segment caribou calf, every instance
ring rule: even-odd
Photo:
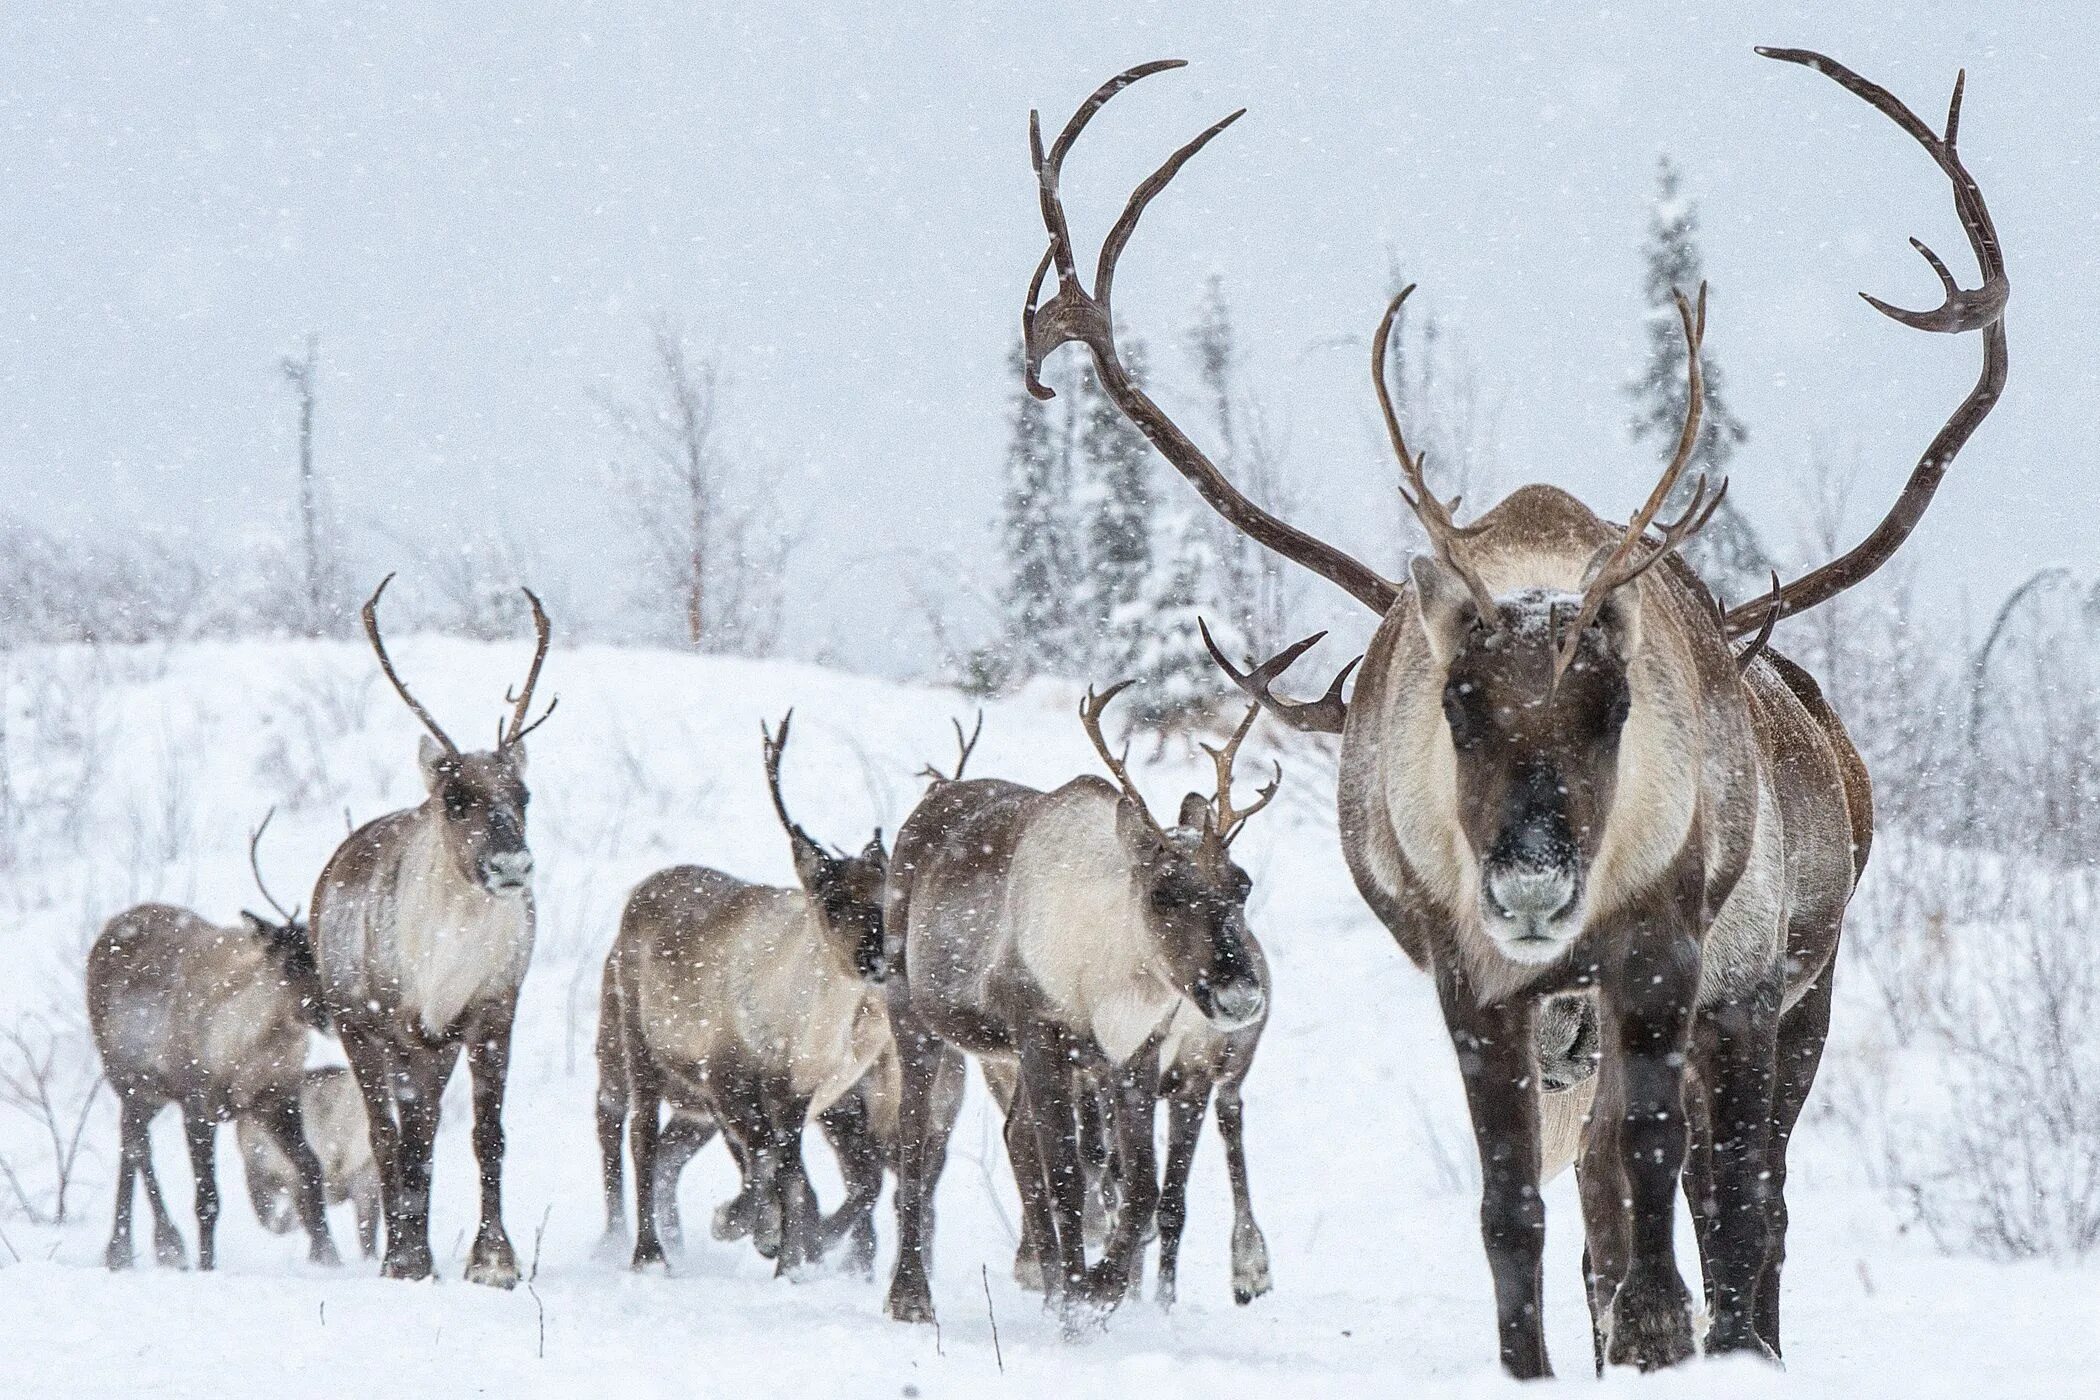
[[[465,1272],[467,1280],[509,1289],[519,1280],[515,1256],[501,1219],[502,1108],[516,1002],[534,943],[535,917],[530,884],[534,861],[526,842],[525,737],[554,710],[527,721],[551,632],[546,614],[529,590],[537,644],[524,684],[493,751],[462,752],[400,680],[382,642],[375,611],[390,575],[363,606],[364,628],[384,674],[429,732],[418,751],[426,801],[370,822],[344,839],[319,877],[312,905],[325,1000],[364,1100],[374,1157],[379,1161],[387,1244],[381,1272],[387,1277],[421,1279],[432,1273],[429,1225],[432,1156],[444,1086],[464,1049],[475,1089],[473,1143],[480,1174],[480,1224]]]
[[[791,1275],[818,1261],[831,1244],[802,1160],[805,1122],[846,1100],[891,1045],[879,984],[884,976],[883,889],[888,861],[879,833],[858,856],[829,852],[788,815],[780,785],[780,764],[789,736],[791,714],[775,733],[763,731],[764,764],[775,810],[789,838],[801,889],[764,888],[698,865],[674,867],[647,878],[630,896],[609,966],[624,1058],[636,1200],[635,1268],[665,1264],[657,1204],[663,1143],[662,1106],[669,1105],[684,1158],[705,1141],[700,1123],[711,1118],[732,1144],[755,1192],[757,1234],[768,1245],[777,1229],[776,1269]],[[826,1123],[838,1140],[850,1192],[833,1228],[864,1218],[881,1186],[882,1153],[865,1126],[836,1115]],[[601,1097],[601,1148],[607,1121]]]
[[[297,911],[286,913],[263,889],[281,923],[247,911],[232,928],[215,925],[187,910],[164,904],[142,904],[110,919],[88,953],[86,988],[89,1024],[120,1111],[120,1156],[113,1227],[105,1258],[112,1270],[131,1265],[134,1176],[142,1179],[154,1222],[156,1256],[163,1265],[182,1266],[184,1245],[165,1208],[151,1162],[149,1123],[163,1105],[180,1107],[194,1175],[199,1269],[213,1269],[219,1201],[215,1164],[216,1125],[243,1116],[274,1141],[290,1165],[298,1217],[308,1233],[312,1261],[338,1263],[324,1214],[322,1171],[304,1135],[299,1091],[310,1029],[325,1029],[312,946]],[[250,840],[251,868],[254,864],[261,827]]]
[[[368,1259],[376,1256],[380,1205],[380,1173],[370,1147],[368,1125],[359,1091],[349,1070],[338,1065],[307,1070],[300,1096],[304,1133],[319,1162],[327,1204],[352,1203],[362,1253]],[[250,1202],[259,1221],[274,1234],[288,1233],[297,1221],[298,1171],[262,1122],[243,1116],[236,1125]]]
[[[902,1073],[899,1255],[886,1306],[899,1321],[932,1321],[928,1237],[944,1136],[931,1117],[942,1062],[964,1051],[1018,1078],[1005,1136],[1030,1235],[1041,1242],[1047,1298],[1071,1316],[1076,1305],[1112,1306],[1122,1298],[1158,1196],[1153,1130],[1160,1039],[1180,1006],[1191,1005],[1218,1032],[1235,1032],[1262,1017],[1267,998],[1246,937],[1244,906],[1251,884],[1228,850],[1249,816],[1274,797],[1274,781],[1246,811],[1233,808],[1227,779],[1245,724],[1216,759],[1221,780],[1214,798],[1189,794],[1173,830],[1158,824],[1100,730],[1100,714],[1127,682],[1081,704],[1082,723],[1117,784],[1087,775],[1048,793],[993,779],[939,784],[900,829],[888,890],[887,923],[902,947],[889,996]],[[1102,1261],[1088,1268],[1084,1227],[1086,1187],[1077,1129],[1081,1100],[1103,1083],[1112,1095],[1120,1208]]]

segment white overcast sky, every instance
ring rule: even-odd
[[[2085,4],[1402,4],[1246,7],[1138,4],[512,4],[496,5],[10,5],[0,20],[0,489],[9,510],[55,528],[152,518],[228,540],[287,528],[293,415],[274,363],[313,330],[323,343],[321,448],[337,499],[360,524],[427,537],[490,515],[572,575],[581,605],[610,608],[627,552],[603,470],[614,444],[588,395],[637,379],[652,317],[682,320],[728,370],[732,442],[807,518],[789,642],[882,669],[910,668],[905,571],[941,589],[995,584],[991,531],[1018,303],[1042,242],[1024,144],[1030,105],[1056,123],[1101,78],[1153,56],[1192,62],[1117,99],[1067,166],[1068,207],[1091,243],[1143,171],[1218,114],[1250,109],[1157,203],[1123,263],[1119,314],[1156,343],[1178,340],[1210,271],[1226,277],[1257,388],[1286,432],[1305,523],[1392,567],[1391,468],[1375,435],[1363,352],[1393,248],[1500,397],[1503,484],[1548,478],[1617,513],[1644,489],[1653,458],[1627,444],[1621,384],[1641,344],[1638,247],[1658,152],[1676,155],[1702,208],[1715,301],[1709,346],[1754,437],[1734,468],[1735,498],[1790,546],[1802,465],[1814,444],[1862,465],[1853,527],[1870,524],[1977,369],[1976,342],[1906,332],[1861,305],[1856,289],[1926,305],[1938,289],[1904,238],[1919,233],[1973,279],[1943,177],[1901,133],[1823,77],[1753,56],[1754,42],[1820,47],[1890,86],[1936,123],[1956,68],[1971,75],[1961,144],[2002,229],[2013,277],[2011,391],[1960,462],[1913,545],[1930,587],[1979,609],[2039,563],[2092,564],[2095,213],[2100,211],[2096,22]],[[1186,362],[1165,356],[1168,399]]]

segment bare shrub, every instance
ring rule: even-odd
[[[0,1030],[0,1106],[28,1125],[35,1149],[0,1154],[0,1182],[4,1182],[14,1209],[37,1224],[63,1225],[67,1222],[69,1194],[75,1184],[90,1112],[104,1081],[86,1027],[55,1014],[31,1013]]]

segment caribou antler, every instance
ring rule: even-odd
[[[551,639],[551,624],[538,596],[530,588],[521,588],[531,607],[536,633],[536,647],[521,693],[515,696],[506,690],[505,700],[515,702],[507,731],[499,729],[498,751],[514,746],[528,734],[546,722],[558,708],[559,696],[555,698],[537,720],[527,724],[526,719]]]
[[[958,758],[953,774],[945,774],[929,763],[920,770],[919,775],[935,785],[960,781],[981,734],[984,721],[984,711],[980,708],[973,731],[965,738],[959,720],[951,719],[958,745]]]
[[[259,890],[286,925],[296,925],[299,919],[299,908],[287,911],[268,889],[259,864],[259,843],[274,816],[274,805],[266,813],[260,824],[251,834],[249,845],[249,858],[252,872]]]
[[[1385,374],[1386,349],[1393,324],[1416,284],[1408,284],[1390,301],[1373,338],[1371,372],[1385,425],[1406,481],[1399,493],[1422,525],[1437,558],[1462,580],[1472,597],[1480,620],[1489,630],[1500,630],[1502,618],[1492,595],[1475,571],[1460,562],[1451,546],[1454,540],[1477,533],[1477,527],[1459,527],[1452,516],[1459,502],[1456,498],[1447,504],[1438,500],[1425,483],[1422,457],[1409,453]]]
[[[1284,649],[1266,662],[1256,665],[1249,659],[1249,671],[1239,671],[1228,661],[1207,629],[1207,623],[1199,617],[1199,631],[1210,656],[1235,686],[1268,712],[1298,732],[1342,734],[1348,709],[1342,694],[1344,683],[1364,658],[1358,655],[1341,669],[1319,701],[1295,702],[1274,695],[1271,686],[1292,664],[1327,635],[1325,631],[1318,632]]]
[[[767,780],[772,802],[782,825],[790,836],[793,845],[821,855],[825,848],[789,815],[782,792],[780,771],[781,759],[788,741],[793,712],[791,708],[784,716],[776,733],[761,720],[762,749]]]
[[[1281,777],[1280,763],[1275,763],[1273,778],[1260,789],[1253,805],[1243,810],[1234,809],[1231,798],[1232,775],[1237,752],[1263,707],[1259,702],[1251,706],[1222,750],[1205,743],[1200,746],[1212,758],[1217,780],[1216,794],[1212,803],[1213,831],[1222,845],[1229,847],[1251,817],[1270,804],[1280,787]]]
[[[1045,153],[1039,113],[1030,111],[1030,144],[1049,244],[1032,278],[1022,317],[1024,369],[1028,391],[1043,400],[1054,396],[1038,375],[1045,357],[1063,344],[1076,340],[1090,348],[1103,391],[1223,519],[1258,543],[1324,577],[1382,616],[1390,608],[1398,589],[1361,562],[1271,515],[1235,488],[1203,452],[1133,380],[1117,355],[1110,298],[1117,262],[1146,207],[1198,151],[1243,114],[1244,108],[1220,120],[1178,150],[1135,190],[1101,246],[1091,292],[1079,280],[1071,237],[1058,188],[1062,162],[1092,117],[1117,93],[1148,75],[1185,66],[1182,60],[1161,60],[1133,67],[1100,86],[1077,110]],[[1044,281],[1054,265],[1058,288],[1049,301],[1038,304]]]
[[[1751,665],[1769,644],[1773,631],[1784,612],[1785,606],[1782,587],[1777,570],[1771,572],[1771,590],[1766,600],[1764,621],[1750,644],[1734,656],[1738,675],[1746,673]]]
[[[448,755],[459,757],[460,750],[438,724],[432,714],[408,689],[393,666],[380,634],[376,611],[380,599],[395,575],[389,572],[360,610],[365,631],[385,675],[399,695]]]
[[[1983,330],[1983,364],[1978,380],[1931,440],[1889,512],[1855,548],[1782,587],[1782,609],[1790,616],[1823,603],[1871,575],[1895,553],[1918,523],[1948,467],[2001,396],[2009,365],[2003,317],[2010,290],[2000,241],[1978,185],[1963,164],[1956,149],[1966,72],[1957,73],[1943,135],[1936,134],[1892,93],[1824,55],[1808,50],[1758,47],[1761,56],[1809,67],[1832,79],[1889,118],[1928,152],[1951,182],[1956,213],[1979,266],[1983,283],[1973,290],[1960,287],[1942,260],[1918,238],[1910,240],[1941,282],[1945,298],[1939,306],[1925,311],[1904,310],[1863,292],[1862,297],[1879,312],[1918,330],[1955,334]],[[1760,601],[1730,611],[1724,628],[1732,638],[1757,629],[1768,611]]]
[[[1116,683],[1097,696],[1091,685],[1079,708],[1082,723],[1089,738],[1125,796],[1152,830],[1164,843],[1166,831],[1152,814],[1141,792],[1129,775],[1127,768],[1129,746],[1127,741],[1120,756],[1112,752],[1102,732],[1100,720],[1108,705],[1134,681],[1127,679]]]
[[[1674,551],[1706,524],[1726,496],[1726,479],[1709,499],[1707,477],[1700,475],[1683,515],[1662,525],[1662,540],[1642,550],[1647,532],[1678,482],[1696,447],[1704,402],[1704,386],[1700,360],[1706,322],[1707,287],[1700,284],[1696,313],[1680,291],[1672,291],[1687,345],[1687,406],[1676,450],[1641,507],[1629,521],[1619,542],[1592,571],[1571,624],[1562,633],[1554,670],[1555,686],[1573,660],[1584,632],[1613,591],[1629,583]]]

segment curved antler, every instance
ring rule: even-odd
[[[274,805],[266,813],[260,824],[251,834],[249,845],[249,858],[252,872],[259,890],[269,904],[289,926],[298,923],[299,909],[287,911],[268,889],[260,867],[258,854],[260,841],[274,816]]]
[[[804,854],[825,855],[824,847],[789,815],[782,792],[780,772],[781,759],[788,741],[793,712],[791,708],[784,716],[776,733],[761,720],[762,746],[766,776],[772,801],[779,819],[796,849],[798,871]]]
[[[1210,656],[1234,685],[1272,715],[1299,732],[1341,734],[1345,726],[1347,706],[1342,694],[1344,684],[1364,658],[1360,655],[1340,669],[1320,701],[1294,702],[1274,695],[1271,686],[1293,663],[1328,635],[1322,630],[1293,644],[1258,666],[1249,661],[1250,670],[1243,672],[1235,669],[1216,644],[1203,619],[1199,618],[1199,631]]]
[[[438,724],[432,714],[408,689],[395,669],[382,640],[377,621],[376,609],[381,597],[395,575],[389,572],[360,610],[365,631],[385,675],[399,695],[448,755],[458,757],[460,750]]]
[[[1701,356],[1707,309],[1707,287],[1701,283],[1696,313],[1680,291],[1671,290],[1685,338],[1687,362],[1687,401],[1685,417],[1674,454],[1613,550],[1598,564],[1585,584],[1580,605],[1570,625],[1563,630],[1553,672],[1556,685],[1578,651],[1582,635],[1613,591],[1631,582],[1677,549],[1707,523],[1726,495],[1726,479],[1709,499],[1707,478],[1700,475],[1683,515],[1662,527],[1662,540],[1636,555],[1657,515],[1676,485],[1696,448],[1705,400]]]
[[[1212,759],[1217,779],[1216,794],[1212,801],[1213,831],[1222,845],[1229,847],[1251,817],[1270,804],[1280,787],[1281,775],[1280,762],[1274,762],[1274,777],[1260,789],[1253,805],[1243,810],[1234,809],[1231,799],[1232,775],[1237,752],[1263,707],[1259,702],[1251,706],[1222,750],[1205,743],[1200,745]]]
[[[1083,102],[1045,153],[1039,113],[1030,111],[1031,155],[1038,182],[1041,214],[1050,242],[1032,277],[1022,317],[1025,380],[1030,393],[1043,400],[1055,395],[1038,377],[1044,358],[1066,342],[1080,341],[1092,352],[1098,378],[1105,393],[1218,515],[1257,543],[1329,580],[1381,616],[1390,608],[1398,589],[1363,563],[1271,515],[1235,488],[1208,457],[1133,380],[1117,356],[1110,299],[1117,263],[1146,207],[1198,151],[1244,113],[1244,108],[1221,119],[1171,155],[1132,195],[1101,246],[1092,291],[1081,284],[1059,188],[1062,161],[1092,118],[1118,92],[1150,74],[1186,66],[1182,60],[1162,60],[1136,66],[1107,81]],[[1054,266],[1058,288],[1048,301],[1038,304],[1043,284]]]
[[[1392,326],[1416,284],[1408,284],[1390,301],[1373,338],[1371,371],[1378,400],[1389,438],[1406,480],[1399,493],[1422,525],[1437,558],[1461,579],[1470,593],[1480,620],[1489,630],[1500,630],[1503,620],[1492,595],[1475,571],[1460,562],[1451,547],[1453,540],[1478,533],[1477,527],[1458,527],[1452,513],[1459,503],[1457,497],[1447,504],[1438,500],[1425,484],[1422,458],[1408,452],[1385,372],[1386,349]]]
[[[1950,180],[1957,215],[1984,279],[1977,289],[1962,289],[1941,259],[1919,239],[1910,240],[1941,282],[1944,298],[1940,306],[1924,311],[1905,310],[1862,292],[1863,298],[1879,312],[1918,330],[1955,334],[1983,330],[1983,363],[1977,382],[1930,441],[1890,511],[1856,547],[1782,587],[1783,609],[1789,616],[1821,604],[1868,577],[1891,557],[1917,525],[1948,467],[2002,395],[2009,364],[2003,317],[2010,291],[2001,244],[1979,187],[1962,162],[1956,149],[1966,72],[1957,73],[1943,135],[1936,134],[1889,91],[1825,56],[1810,50],[1758,47],[1759,55],[1808,67],[1832,79],[1890,119],[1928,152]],[[1726,616],[1725,631],[1733,638],[1758,628],[1766,611],[1762,602],[1739,606]]]
[[[507,730],[499,730],[498,751],[506,749],[516,744],[551,717],[558,706],[559,696],[554,699],[540,717],[529,724],[525,723],[551,639],[551,623],[537,595],[529,588],[521,588],[531,607],[536,633],[536,647],[521,693],[514,697],[506,690],[506,701],[514,701],[514,709]]]
[[[1782,587],[1776,569],[1771,574],[1771,589],[1764,603],[1765,619],[1749,645],[1734,656],[1738,675],[1745,673],[1769,643],[1777,623],[1783,614],[1785,606]]]
[[[1100,720],[1108,705],[1134,681],[1127,679],[1116,683],[1097,696],[1091,685],[1079,708],[1082,723],[1089,738],[1125,796],[1163,843],[1167,839],[1165,830],[1153,815],[1127,769],[1129,746],[1127,740],[1120,757],[1112,752],[1102,732]]]

